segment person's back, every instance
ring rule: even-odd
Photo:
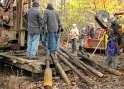
[[[86,27],[85,31],[88,38],[90,35],[90,26],[86,26]]]
[[[83,39],[85,35],[85,28],[82,28],[79,32],[79,39]]]
[[[39,2],[33,2],[32,7],[27,13],[28,17],[28,36],[27,51],[27,57],[30,59],[37,59],[36,54],[38,50],[39,41],[40,39],[40,35],[41,31],[44,26],[43,21],[42,14],[39,9],[38,9],[40,5]]]
[[[57,34],[60,24],[59,13],[53,8],[52,4],[48,3],[50,4],[47,4],[47,7],[44,13],[44,22],[46,27],[47,25],[48,35],[48,48],[50,52],[50,53],[55,54],[56,54],[57,50]]]
[[[59,14],[58,11],[57,11],[54,9],[47,8],[44,13],[44,21],[47,26],[48,32],[57,32],[60,24]]]
[[[29,9],[27,15],[28,13],[28,34],[39,34],[40,32],[40,27],[44,27],[42,26],[43,24],[42,15],[40,11],[37,7],[31,7],[33,8]]]
[[[90,37],[93,38],[94,38],[94,29],[93,25],[90,29]]]

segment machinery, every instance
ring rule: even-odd
[[[88,49],[96,49],[97,46],[97,50],[105,50],[106,48],[106,41],[104,40],[106,40],[104,35],[105,31],[105,30],[109,25],[109,20],[110,16],[109,18],[109,13],[105,11],[102,10],[98,12],[95,17],[96,22],[102,27],[97,29],[96,28],[95,36],[97,37],[93,38],[85,38],[84,44],[83,48]],[[119,18],[120,15],[121,17],[124,13],[124,11],[119,11],[121,12],[115,12],[114,15],[121,26],[124,24],[122,23],[124,23],[122,18]]]
[[[30,9],[32,1],[33,0],[27,0],[29,1],[25,0],[4,0],[4,2],[2,3],[0,3],[0,48],[10,48],[14,50],[19,50],[21,46],[22,47],[25,47],[26,43],[27,24],[26,16],[25,14],[29,7]]]
[[[94,34],[95,34],[95,37],[94,38],[89,38],[89,37],[87,37],[84,39],[84,44],[83,47],[84,49],[93,49],[93,50],[96,49],[96,47],[97,47],[97,50],[105,50],[105,46],[107,45],[105,44],[104,33],[105,33],[105,30],[101,28],[99,28],[95,30]],[[98,47],[97,46],[98,46]]]

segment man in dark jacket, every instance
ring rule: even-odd
[[[34,1],[32,5],[32,8],[28,10],[30,11],[27,12],[28,18],[28,36],[27,51],[27,57],[31,58],[32,59],[36,58],[36,55],[38,48],[40,38],[40,34],[43,27],[43,21],[42,14],[39,8],[40,5],[39,2]]]
[[[122,41],[122,34],[120,30],[118,30],[122,28],[121,27],[117,22],[115,19],[116,18],[112,15],[110,15],[111,27],[113,31],[114,36],[116,37],[116,44],[117,46],[121,45]]]
[[[110,64],[112,68],[117,68],[117,62],[119,53],[120,55],[120,51],[116,46],[116,42],[114,38],[113,39],[112,35],[109,35],[108,43],[107,52],[107,56],[104,62],[107,66],[108,65]]]
[[[79,50],[81,51],[84,43],[84,39],[86,35],[86,28],[82,28],[79,32],[79,43],[80,41]]]
[[[44,13],[44,22],[46,27],[47,25],[48,35],[48,48],[50,52],[50,53],[55,54],[57,49],[57,43],[56,39],[57,35],[57,32],[59,28],[60,22],[59,14],[58,11],[57,11],[53,8],[52,4],[48,3],[50,4],[47,4],[47,7]]]
[[[109,35],[108,40],[107,55],[106,59],[105,59],[104,63],[108,65],[110,64],[112,68],[116,68],[115,69],[117,68],[117,64],[118,56],[120,53],[120,48],[119,50],[118,45],[122,44],[121,43],[121,34],[119,32],[119,27],[120,29],[119,25],[115,20],[114,16],[112,15],[110,15],[111,26],[111,30],[108,30],[108,37]]]

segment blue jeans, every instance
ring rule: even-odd
[[[76,38],[73,38],[72,40],[71,38],[72,50],[73,53],[77,51],[76,48]]]
[[[83,38],[79,40],[80,42],[80,46],[83,47],[84,41],[83,43]]]
[[[61,34],[59,33],[57,34],[56,35],[56,50],[58,50],[60,45],[60,38]]]
[[[57,38],[56,34],[58,33],[53,32],[49,32],[48,35],[48,48],[50,52],[50,53],[55,54],[56,50],[56,46],[57,48],[56,44],[57,42],[56,41],[56,36]]]
[[[48,33],[46,32],[44,32],[44,34],[42,38],[42,48],[45,50],[47,50],[46,42],[48,37]]]
[[[36,54],[38,50],[38,47],[40,38],[40,34],[36,34],[38,35],[28,35],[28,39],[27,50],[27,57],[31,58],[36,57]]]

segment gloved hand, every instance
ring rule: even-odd
[[[63,30],[65,29],[61,28],[61,32],[65,31]]]

